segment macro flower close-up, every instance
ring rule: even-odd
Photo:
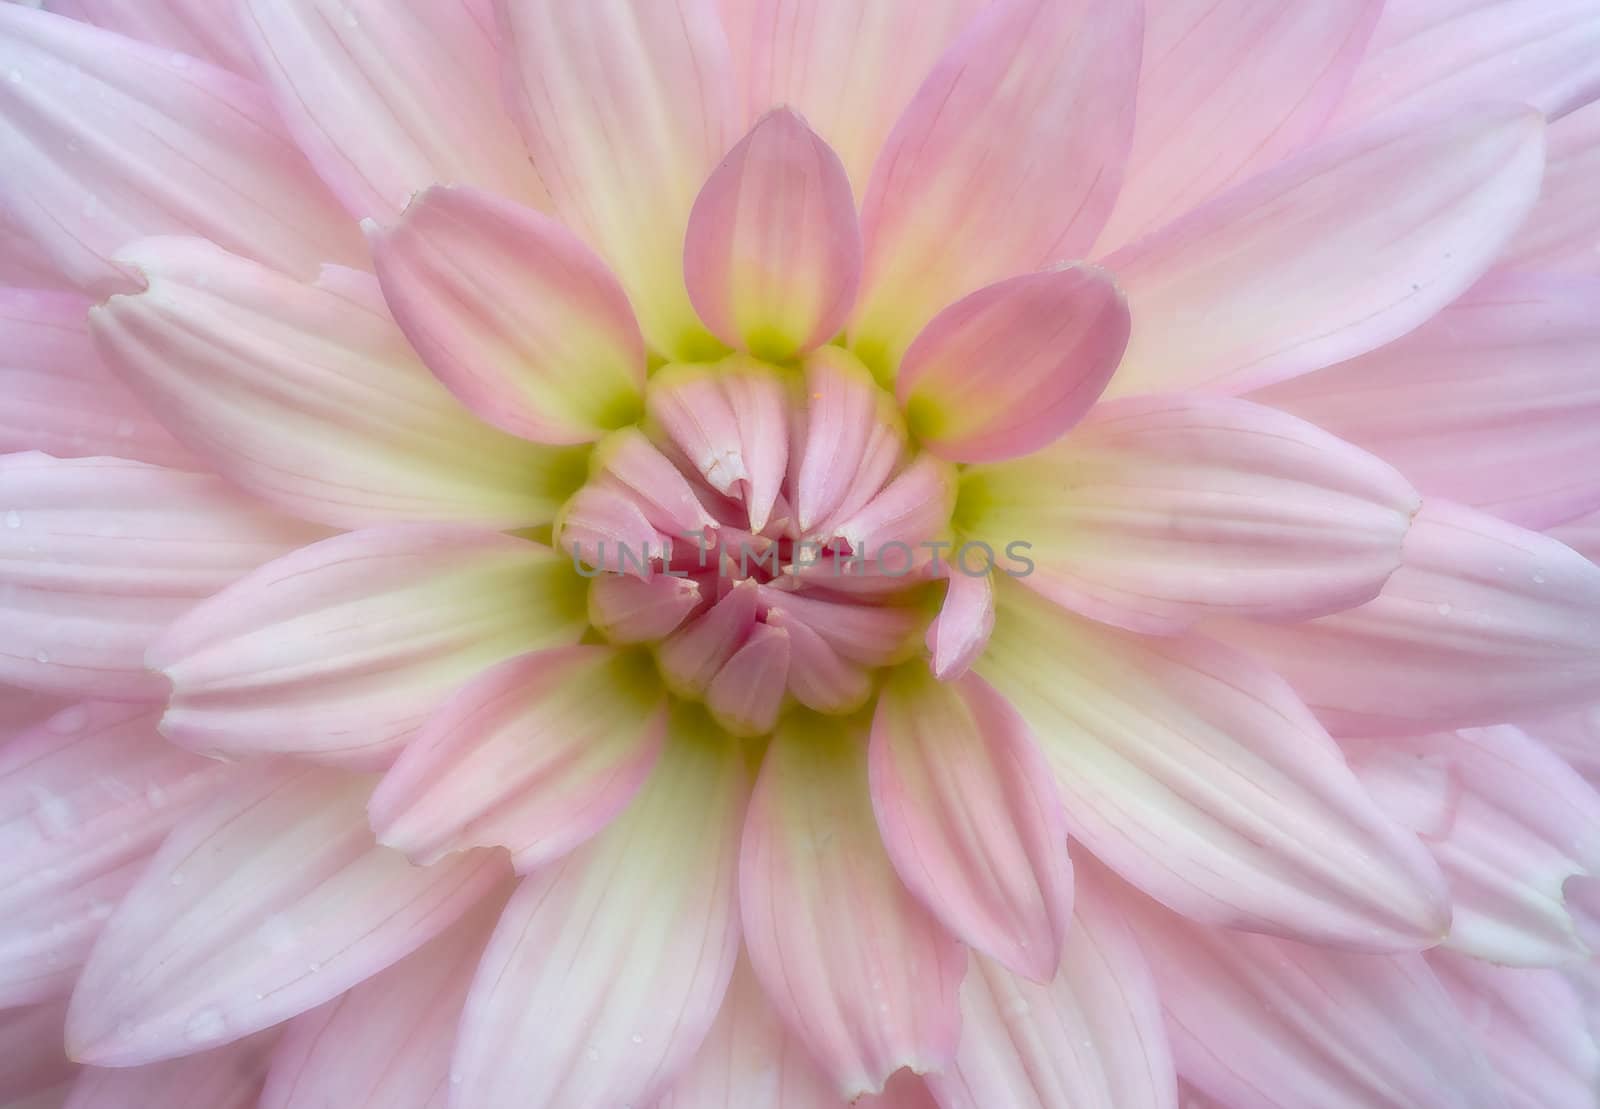
[[[1600,0],[0,0],[0,1109],[1598,1109],[1600,1067]]]

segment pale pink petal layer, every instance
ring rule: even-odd
[[[1600,361],[1600,277],[1503,273],[1491,276],[1414,333],[1362,357],[1267,388],[1252,398],[1294,413],[1395,464],[1423,493],[1468,503],[1536,530],[1600,508],[1600,390],[1594,368]]]
[[[25,728],[41,721],[68,706],[68,701],[34,690],[0,684],[0,744],[7,742]]]
[[[259,86],[196,59],[19,5],[0,6],[0,95],[0,158],[8,167],[0,185],[0,204],[75,285],[98,294],[137,283],[110,256],[129,241],[150,235],[195,234],[284,272],[310,277],[322,261],[356,263],[363,255],[356,230],[300,159]]]
[[[1001,582],[996,631],[976,670],[1014,703],[1053,767],[1071,831],[1095,855],[1147,892],[1194,919],[1328,943],[1379,950],[1428,946],[1441,939],[1449,919],[1442,876],[1416,837],[1382,813],[1349,771],[1335,746],[1280,678],[1254,661],[1203,638],[1147,639],[1103,628],[1042,603],[1012,583]]]
[[[431,188],[411,202],[396,225],[374,235],[374,259],[387,302],[399,326],[434,374],[482,419],[513,434],[543,443],[587,442],[639,415],[646,351],[626,295],[599,257],[554,219],[486,192],[465,188]]]
[[[0,627],[0,678],[66,695],[121,700],[161,700],[166,684],[144,666],[144,651],[157,634],[196,603],[256,567],[326,533],[284,517],[245,496],[217,477],[108,458],[59,460],[32,452],[0,456]]]
[[[433,710],[458,687],[490,665],[522,652],[576,641],[582,631],[582,597],[573,595],[570,572],[553,551],[522,539],[487,531],[415,525],[351,533],[313,545],[266,566],[192,611],[154,643],[146,661],[172,683],[171,701],[162,728],[173,740],[199,750],[236,756],[286,752],[364,766],[382,766]]]
[[[1549,536],[1569,546],[1594,562],[1600,563],[1600,509],[1575,520],[1568,521],[1548,531]]]
[[[1541,199],[1502,258],[1501,264],[1511,268],[1600,276],[1600,206],[1592,202],[1592,187],[1600,171],[1600,101],[1596,101],[1552,124],[1548,130],[1548,154]]]
[[[1005,700],[974,675],[948,685],[914,665],[897,672],[880,694],[874,714],[869,751],[869,776],[874,811],[885,848],[901,880],[956,937],[1016,973],[1043,983],[1055,976],[1072,911],[1072,872],[1066,845],[1066,821],[1046,763],[1031,734]]]
[[[285,125],[327,184],[354,216],[383,219],[396,215],[416,192],[436,183],[472,184],[537,205],[544,191],[529,166],[501,97],[498,53],[494,23],[465,0],[397,5],[381,0],[243,0],[238,13]]]
[[[1103,621],[1146,633],[1175,633],[1211,613],[1285,621],[1336,612],[1371,600],[1400,563],[1401,545],[1420,500],[1402,476],[1386,463],[1295,418],[1243,401],[1192,394],[1120,400],[1101,405],[1065,439],[1044,452],[1001,467],[969,470],[962,481],[962,527],[998,548],[1022,539],[1037,567],[1019,580],[1058,603]]]
[[[1164,0],[1147,5],[1143,64],[1139,74],[1137,115],[1126,183],[1095,250],[1101,255],[1174,219],[1229,186],[1267,168],[1312,139],[1342,96],[1365,50],[1383,5],[1382,0],[1324,0],[1314,3],[1260,3],[1255,0]]]
[[[960,1038],[957,988],[965,971],[965,952],[901,883],[881,845],[868,790],[865,738],[861,725],[799,713],[782,721],[764,760],[745,828],[740,865],[740,896],[750,961],[769,999],[846,1101],[879,1090],[902,1066],[920,1074],[948,1064]]]
[[[930,656],[930,669],[941,680],[960,678],[981,653],[994,629],[995,613],[992,574],[988,572],[971,573],[962,564],[952,566],[946,574],[947,590],[939,613],[929,625],[925,640]]]
[[[1097,236],[1116,197],[1130,140],[1142,29],[1141,9],[1133,4],[1102,5],[1085,0],[1001,0],[985,9],[946,51],[910,101],[878,157],[862,206],[866,267],[857,316],[851,328],[852,346],[886,380],[913,337],[939,309],[985,284],[1084,254]]]
[[[917,336],[906,353],[896,380],[896,395],[920,441],[935,454],[956,462],[995,461],[1030,454],[1058,438],[1090,409],[1114,373],[1128,341],[1130,324],[1126,305],[1111,275],[1094,267],[1071,266],[1010,278],[976,291],[940,312]]]
[[[657,770],[631,808],[600,836],[566,859],[522,881],[494,932],[468,997],[455,1056],[453,1103],[484,1109],[560,1109],[580,1105],[649,1105],[701,1045],[721,1004],[738,952],[739,931],[734,884],[739,825],[744,813],[747,779],[742,757],[730,741],[700,726],[675,726]]]
[[[513,112],[525,138],[533,166],[549,192],[554,213],[588,240],[613,266],[631,298],[652,348],[670,358],[687,360],[706,350],[709,338],[690,307],[682,271],[684,232],[696,194],[735,138],[734,93],[728,46],[713,0],[606,0],[576,5],[560,0],[498,0],[509,68],[508,83]]]
[[[142,0],[134,4],[124,0],[48,0],[48,10],[76,18],[139,40],[205,59],[249,78],[257,73],[238,15],[232,4],[220,4],[212,0]]]
[[[1105,260],[1124,290],[1137,325],[1122,366],[1109,389],[1116,394],[1204,386],[1239,391],[1281,380],[1373,350],[1415,328],[1467,289],[1492,263],[1538,197],[1544,155],[1542,119],[1527,107],[1490,105],[1369,130],[1295,155]]]
[[[0,1103],[11,1109],[60,1109],[78,1067],[65,1056],[62,1046],[62,1028],[65,1011],[65,1002],[52,1002],[40,1005],[0,1011]]]
[[[665,699],[648,662],[600,646],[573,646],[525,654],[489,669],[445,703],[406,746],[373,795],[368,809],[379,841],[424,864],[473,846],[506,846],[517,871],[524,874],[558,858],[602,829],[628,804],[654,766],[666,730]]]
[[[162,239],[138,244],[119,257],[139,271],[146,285],[140,293],[115,297],[91,313],[95,337],[109,363],[179,438],[240,485],[305,517],[341,527],[402,519],[463,520],[510,527],[549,521],[571,478],[567,454],[528,444],[486,427],[462,408],[419,362],[390,318],[377,284],[370,276],[330,266],[312,285],[292,280],[198,240]]]
[[[853,305],[862,266],[861,239],[848,177],[836,153],[790,109],[778,109],[764,116],[716,168],[699,193],[690,215],[684,249],[685,277],[689,298],[709,330],[726,344],[772,361],[782,361],[829,341],[842,328]]]
[[[274,1028],[225,1046],[176,1059],[134,1067],[85,1067],[76,1079],[63,1109],[107,1109],[191,1105],[208,1109],[256,1109],[279,1030]]]
[[[180,822],[110,918],[78,983],[67,1023],[67,1043],[74,1058],[97,1065],[128,1066],[179,1056],[236,1040],[320,1005],[407,955],[451,924],[506,876],[504,863],[491,852],[474,852],[424,870],[373,842],[363,807],[371,779],[275,763],[256,770]]]
[[[1268,659],[1335,734],[1363,736],[1418,734],[1440,729],[1546,715],[1600,700],[1600,567],[1554,540],[1449,502],[1427,501],[1406,538],[1402,564],[1377,599],[1357,609],[1296,625],[1275,626],[1238,621],[1215,625],[1211,631]]]

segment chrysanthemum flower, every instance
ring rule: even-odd
[[[0,947],[0,1105],[84,1109],[764,1109],[1175,1109],[1575,1109],[1597,1105],[1600,900],[1600,580],[1600,6],[1576,0],[63,0],[0,10],[0,451]]]

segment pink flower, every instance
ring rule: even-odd
[[[0,375],[0,999],[0,1105],[400,1109],[760,1109],[860,1105],[888,1109],[1579,1109],[1600,1083],[1600,565],[1600,12],[1587,0],[143,0],[0,5]]]

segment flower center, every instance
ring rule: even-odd
[[[735,355],[713,364],[671,364],[653,374],[646,395],[646,419],[599,444],[588,482],[564,507],[556,539],[590,583],[589,616],[596,631],[615,643],[650,643],[667,686],[679,697],[703,701],[719,723],[736,734],[764,734],[790,700],[825,713],[852,713],[870,697],[874,671],[910,656],[930,615],[923,594],[949,545],[956,476],[948,464],[914,449],[894,404],[852,354],[829,345],[790,368]]]

